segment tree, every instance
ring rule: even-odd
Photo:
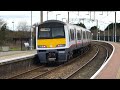
[[[74,25],[80,26],[84,28],[86,28],[86,27],[83,23],[79,23]]]
[[[23,21],[19,22],[17,27],[18,31],[18,34],[19,38],[26,38],[30,36],[28,33],[29,31],[30,33],[30,28],[27,23],[26,21]]]
[[[90,28],[91,31],[96,30],[97,30],[97,26],[94,26]]]
[[[0,31],[1,29],[1,28],[5,22],[5,20],[4,22],[1,18],[0,20]]]
[[[5,45],[6,37],[6,33],[7,27],[6,29],[7,23],[1,19],[0,20],[0,45]]]
[[[4,23],[1,28],[1,31],[6,31],[7,27],[6,29],[6,25],[8,24]]]
[[[30,30],[28,26],[26,21],[23,21],[19,22],[17,27],[18,31],[29,31]]]

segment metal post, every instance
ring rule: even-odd
[[[91,10],[90,12],[90,21],[91,19]]]
[[[83,25],[84,23],[84,18],[80,20],[83,20]]]
[[[57,19],[57,13],[56,15],[56,21]]]
[[[31,32],[31,51],[32,49],[32,10],[31,13],[31,30],[30,28]]]
[[[40,23],[44,22],[43,21],[43,11],[40,11]]]
[[[14,22],[12,22],[13,24],[13,32],[14,30]]]
[[[95,10],[94,12],[94,21],[95,19]]]
[[[99,27],[99,41],[100,39],[100,25]]]
[[[57,16],[61,14],[56,14],[56,19],[57,21]]]
[[[116,41],[116,10],[115,12],[115,43]]]
[[[97,21],[97,41],[98,39],[98,19]]]
[[[108,42],[109,40],[109,24],[108,26]]]
[[[68,12],[68,24],[69,22],[69,10]]]
[[[48,10],[47,12],[47,21],[48,19]]]
[[[113,24],[113,43],[114,41],[114,22]]]
[[[105,40],[105,29],[104,31],[104,42]]]

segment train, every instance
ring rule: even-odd
[[[47,20],[40,24],[36,27],[36,47],[37,53],[40,63],[48,63],[53,62],[62,63],[66,62],[72,58],[74,53],[75,52],[79,52],[83,50],[84,50],[84,48],[91,45],[92,35],[91,31],[82,27],[68,23],[58,20]]]

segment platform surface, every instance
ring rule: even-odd
[[[114,50],[113,54],[112,54],[110,59],[108,60],[106,64],[103,68],[104,69],[100,69],[102,70],[93,78],[96,79],[120,79],[120,43],[110,42],[108,43],[110,43],[114,46]]]

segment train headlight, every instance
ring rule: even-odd
[[[38,48],[47,48],[47,46],[45,45],[38,45]]]
[[[65,44],[59,44],[55,47],[65,47]]]

